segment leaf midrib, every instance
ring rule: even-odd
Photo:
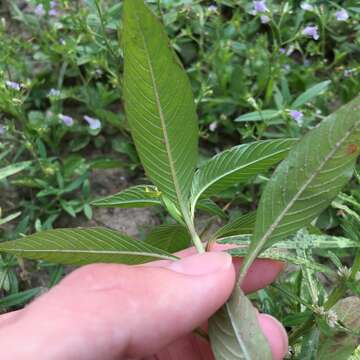
[[[161,201],[159,200],[153,199],[155,200],[149,199],[130,200],[124,200],[116,201],[116,199],[114,196],[114,200],[103,201],[95,202],[92,203],[93,206],[98,206],[104,204],[104,205],[108,205],[134,203],[148,203],[161,204]]]
[[[263,246],[270,237],[290,209],[301,195],[307,188],[312,181],[313,181],[323,168],[332,158],[337,152],[352,133],[353,130],[358,126],[358,121],[346,132],[344,136],[341,140],[336,142],[334,147],[324,159],[318,167],[310,177],[305,182],[283,210],[265,233],[260,239],[256,245],[256,246],[249,256],[246,256],[239,278],[238,282],[241,283],[249,267],[256,257]]]
[[[140,25],[140,20],[138,12],[135,9],[136,18],[136,22],[140,31],[144,46],[151,77],[157,107],[159,112],[159,116],[162,130],[163,130],[164,140],[166,151],[168,158],[170,169],[173,180],[174,185],[176,194],[180,205],[183,205],[181,189],[177,180],[176,171],[175,171],[173,158],[171,150],[164,116],[158,92],[158,88],[151,59],[150,59],[148,47],[145,36],[142,29]]]
[[[103,250],[80,250],[76,249],[72,250],[71,249],[67,250],[63,249],[28,249],[10,248],[6,248],[2,249],[0,246],[0,251],[28,253],[32,252],[41,253],[64,253],[91,254],[95,254],[118,255],[130,255],[154,257],[155,258],[171,260],[175,260],[179,259],[175,256],[170,256],[153,253],[142,252],[136,251],[125,251]]]
[[[192,203],[192,208],[195,208],[195,206],[201,195],[215,183],[221,179],[233,173],[243,169],[254,164],[258,162],[282,153],[288,151],[288,149],[286,150],[282,150],[275,153],[273,153],[257,159],[244,165],[238,167],[232,170],[230,170],[217,177],[212,181],[208,183],[204,186],[197,192],[196,197],[193,198]]]
[[[242,342],[241,334],[238,333],[237,327],[235,322],[233,318],[229,303],[230,302],[226,302],[225,305],[229,318],[230,322],[234,332],[236,338],[243,353],[245,359],[248,360],[252,360],[251,357],[251,356],[248,352],[246,347],[243,341]]]

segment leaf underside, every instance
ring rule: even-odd
[[[186,207],[197,157],[198,132],[197,117],[190,84],[186,74],[170,46],[167,35],[163,27],[142,0],[126,0],[124,6],[124,29],[123,34],[124,56],[124,95],[126,112],[135,144],[142,163],[148,176],[164,195],[181,208]]]
[[[319,264],[304,257],[294,254],[294,250],[299,249],[312,249],[310,250],[321,249],[356,248],[360,247],[360,243],[347,238],[323,235],[312,235],[299,231],[295,237],[276,243],[272,247],[267,249],[260,254],[258,258],[271,259],[303,266],[312,270],[329,274],[334,275],[334,271],[329,268],[329,267]],[[251,235],[247,235],[241,235],[225,237],[217,240],[218,243],[223,244],[228,244],[237,245],[237,247],[226,251],[233,256],[244,257],[248,251],[248,248],[250,244]]]
[[[261,251],[301,229],[305,227],[328,206],[352,175],[356,159],[359,154],[360,136],[360,119],[358,115],[360,108],[360,96],[327,118],[321,125],[309,132],[290,152],[288,156],[279,166],[267,184],[261,198],[257,213],[255,228],[250,247],[244,260],[237,283],[241,284],[250,266]],[[224,336],[223,343],[233,344],[237,337],[237,331],[245,328],[254,334],[259,335],[259,330],[257,324],[250,324],[238,323],[239,329],[228,328]],[[259,348],[256,354],[262,360],[268,355],[268,351]],[[226,311],[228,303],[221,309],[227,323],[231,320],[230,315]],[[221,359],[221,346],[218,345],[216,360]],[[236,290],[232,296],[236,296]]]
[[[116,194],[107,197],[94,200],[91,204],[96,207],[115,208],[127,208],[156,206],[161,205],[161,198],[160,200],[161,193],[157,191],[156,187],[152,185],[138,185],[126,189]]]
[[[244,271],[248,268],[261,250],[294,233],[301,228],[305,227],[328,206],[352,175],[356,159],[359,155],[360,135],[360,119],[358,115],[360,108],[360,96],[331,115],[316,128],[309,132],[290,152],[288,156],[279,166],[266,186],[259,204],[254,234],[249,252],[244,264]]]
[[[145,240],[145,244],[149,244],[159,249],[161,249],[169,253],[173,253],[184,249],[190,246],[191,238],[188,231],[184,226],[177,224],[167,224],[165,225],[161,225],[153,229],[148,235]]]
[[[76,265],[81,265],[99,262],[106,263],[118,263],[131,265],[144,263],[158,259],[176,260],[176,257],[164,251],[134,239],[117,231],[104,228],[78,228],[76,229],[59,229],[43,231],[14,241],[9,241],[0,243],[0,252],[4,252],[31,259],[41,259],[56,263]]]
[[[225,225],[217,230],[214,235],[214,238],[218,239],[218,238],[227,236],[246,234],[251,234],[253,231],[256,218],[256,212],[249,212],[249,213],[238,216],[232,219]]]
[[[193,208],[200,197],[207,197],[218,193],[236,184],[245,182],[254,176],[264,171],[284,158],[292,146],[296,143],[297,139],[283,139],[279,140],[270,140],[260,141],[233,147],[220,153],[201,166],[195,174],[193,181],[191,192],[191,200]]]
[[[267,340],[260,329],[257,317],[257,313],[251,303],[239,288],[236,288],[228,301],[209,321],[209,334],[214,355],[217,360],[271,360],[272,356]]]
[[[197,204],[197,209],[207,213],[213,215],[217,216],[224,220],[227,220],[227,216],[223,210],[214,202],[210,199],[201,199]]]

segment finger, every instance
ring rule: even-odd
[[[257,259],[250,267],[241,287],[245,293],[250,293],[265,287],[273,282],[284,269],[285,263],[278,261],[267,259]],[[195,247],[192,247],[177,253],[176,255],[183,258],[197,254]],[[211,250],[215,252],[220,252],[234,247],[234,245],[230,245],[214,244]],[[169,260],[163,260],[141,265],[144,266],[162,266],[166,267],[173,262]],[[243,259],[239,257],[233,257],[233,263],[237,273],[242,265]]]
[[[15,325],[6,328],[7,336],[0,339],[1,346],[19,351],[33,351],[36,355],[47,344],[53,344],[48,350],[48,359],[95,359],[140,358],[155,353],[176,339],[184,336],[203,323],[227,300],[234,286],[235,275],[230,256],[224,253],[207,253],[186,258],[180,261],[171,263],[167,268],[155,267],[134,267],[114,265],[97,264],[83,267],[71,274],[46,294],[39,298],[22,311],[22,319],[17,321]],[[20,348],[15,346],[15,341],[24,334],[28,347]],[[21,358],[17,352],[12,358]],[[36,332],[32,325],[36,322]]]
[[[214,359],[209,343],[200,337],[193,334],[189,335],[177,340],[169,346],[158,353],[154,356],[146,358],[145,360],[212,360]],[[258,317],[260,327],[265,336],[266,336],[269,343],[272,354],[272,360],[282,360],[288,351],[288,340],[286,331],[280,323],[274,318],[265,314],[259,314]]]
[[[287,332],[279,321],[273,317],[269,315],[265,314],[259,314],[258,317],[259,323],[262,330],[268,341],[272,352],[272,356],[274,360],[282,360],[288,352],[288,339]]]
[[[16,310],[18,311],[15,311],[7,313],[0,315],[0,327],[3,326],[7,325],[12,322],[16,320],[16,319],[19,315],[20,314],[20,310]]]

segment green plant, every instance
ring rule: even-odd
[[[127,116],[138,153],[147,174],[153,185],[136,186],[104,199],[93,201],[94,206],[124,207],[163,206],[178,223],[159,228],[142,243],[123,234],[107,229],[60,229],[44,231],[16,241],[0,243],[0,251],[20,256],[68,264],[84,264],[97,261],[135,264],[158,259],[177,259],[171,253],[189,245],[190,238],[199,252],[211,249],[211,241],[221,241],[239,246],[230,252],[235,256],[246,256],[239,278],[240,284],[253,260],[263,251],[262,256],[292,262],[303,267],[310,289],[314,288],[313,270],[334,273],[326,267],[312,262],[308,250],[359,247],[355,239],[332,237],[324,238],[315,231],[311,224],[330,204],[351,177],[359,151],[360,123],[357,118],[360,102],[358,98],[331,115],[318,127],[312,130],[299,142],[294,139],[262,140],[237,146],[222,152],[203,164],[196,171],[198,134],[197,121],[190,84],[180,62],[169,44],[164,29],[141,0],[126,0],[125,5],[123,40],[125,66],[124,93]],[[254,309],[238,287],[229,301],[210,321],[210,338],[217,359],[259,358],[266,359],[270,356],[266,341],[257,327]],[[202,208],[214,214],[223,216],[223,212],[208,198],[240,183],[244,183],[260,173],[268,170],[282,159],[283,161],[265,186],[256,215],[243,216],[231,221],[211,236],[207,249],[196,228],[196,209]],[[338,286],[325,303],[323,312],[309,304],[305,303],[311,311],[306,325],[295,329],[292,338],[297,339],[301,336],[317,337],[311,333],[315,321],[327,330],[324,320],[330,309],[340,299]],[[359,261],[355,261],[351,273],[358,272]],[[349,330],[340,323],[337,330]],[[230,348],[232,355],[223,347],[224,342]],[[171,247],[164,239],[172,239]],[[239,321],[245,316],[247,321]]]

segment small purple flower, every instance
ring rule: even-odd
[[[348,20],[349,16],[348,12],[344,9],[342,9],[340,10],[335,13],[335,18],[336,16],[337,21],[344,21]]]
[[[253,5],[255,14],[260,13],[264,13],[264,12],[268,11],[268,9],[266,5],[266,1],[264,0],[261,0],[257,1],[253,1]]]
[[[71,127],[74,123],[74,121],[72,117],[70,116],[65,115],[61,114],[58,115],[59,118],[66,126]]]
[[[21,89],[21,84],[18,83],[13,81],[5,81],[5,83],[7,87],[17,91],[20,91]]]
[[[218,9],[216,5],[211,5],[209,6],[208,7],[208,11],[211,13],[216,13]]]
[[[50,7],[53,8],[58,7],[58,2],[56,1],[50,1]]]
[[[306,11],[311,11],[313,10],[313,6],[311,4],[307,3],[302,3],[300,7],[302,7],[300,8]]]
[[[50,16],[55,17],[59,15],[59,11],[55,9],[50,9],[48,13],[49,15]]]
[[[61,95],[61,91],[58,89],[53,88],[51,89],[50,90],[48,94],[48,96],[53,97],[59,97]]]
[[[260,18],[262,24],[266,24],[270,22],[270,18],[266,15],[261,15]]]
[[[314,40],[318,40],[320,36],[319,37],[318,28],[316,25],[310,25],[308,26],[307,26],[303,29],[302,34],[308,37],[312,37]]]
[[[83,117],[85,121],[89,124],[90,129],[95,130],[101,128],[101,123],[99,119],[93,118],[86,115]]]
[[[44,4],[39,4],[35,7],[34,12],[34,14],[41,17],[42,15],[43,17],[46,13],[45,9],[43,5]]]
[[[284,48],[280,48],[279,50],[281,54],[286,54],[286,49]]]
[[[303,113],[301,111],[295,110],[290,110],[290,115],[294,121],[295,120],[300,126],[303,122],[302,120],[303,116]]]
[[[4,135],[6,131],[5,126],[4,126],[0,124],[0,135]]]

